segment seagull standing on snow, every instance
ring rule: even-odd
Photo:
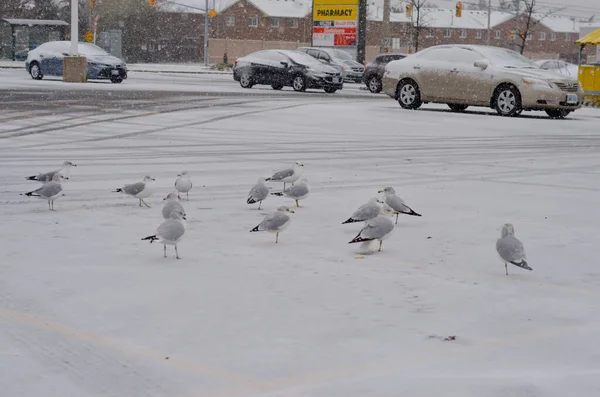
[[[389,237],[394,229],[394,223],[388,216],[393,215],[392,208],[381,206],[379,215],[377,217],[367,220],[364,226],[355,238],[349,242],[349,244],[362,242],[367,249],[371,241],[375,240],[379,240],[379,247],[378,251],[382,251],[382,242]]]
[[[522,242],[514,236],[514,228],[512,224],[504,224],[501,233],[501,238],[497,240],[496,247],[498,253],[500,257],[505,264],[506,275],[508,275],[507,262],[521,268],[532,271],[533,269],[528,266],[526,255]]]
[[[283,182],[284,184],[284,191],[286,187],[286,183],[293,183],[300,179],[301,175],[301,169],[304,165],[296,161],[291,168],[288,168],[275,173],[270,178],[266,178],[266,181]]]
[[[63,189],[60,182],[66,178],[60,174],[56,173],[52,178],[50,182],[46,183],[40,188],[30,192],[24,194],[27,196],[32,197],[38,197],[41,199],[46,199],[48,202],[49,210],[54,211],[53,204],[54,206],[54,200],[63,195],[61,193]]]
[[[126,185],[122,188],[119,188],[112,192],[121,192],[139,199],[139,206],[141,207],[143,202],[146,207],[151,208],[143,199],[151,196],[153,192],[152,189],[152,183],[156,180],[150,176],[145,176],[142,182],[138,182],[130,185]]]
[[[258,210],[260,210],[262,202],[268,197],[269,193],[269,189],[265,182],[265,178],[261,177],[257,181],[256,185],[253,186],[248,195],[247,204],[253,204],[259,202]]]
[[[69,161],[65,161],[60,169],[52,171],[45,173],[41,173],[37,175],[33,176],[26,177],[27,180],[32,180],[41,182],[46,183],[52,181],[55,174],[60,174],[64,176],[64,179],[68,180],[69,172],[71,167],[76,167],[76,165]]]
[[[192,183],[190,179],[187,171],[183,171],[180,175],[179,173],[174,185],[176,189],[178,192],[178,198],[180,198],[179,193],[185,193],[186,195],[187,200],[189,200],[189,191],[190,191],[192,187]]]
[[[421,215],[412,210],[401,198],[395,195],[395,190],[391,187],[387,187],[377,193],[384,193],[385,203],[393,210],[396,217],[396,225],[398,221],[398,217],[400,213],[420,217]]]
[[[288,227],[291,220],[290,213],[294,213],[294,211],[285,206],[280,206],[278,210],[267,215],[262,222],[250,231],[251,232],[267,231],[272,233],[276,233],[276,243],[278,243],[278,237],[279,233],[283,231]]]
[[[271,193],[274,195],[279,196],[283,196],[294,199],[296,203],[297,208],[299,208],[299,200],[306,198],[309,194],[310,190],[308,184],[308,180],[304,175],[298,182],[293,184],[290,188],[285,189],[281,192]]]
[[[380,201],[377,197],[373,197],[365,204],[360,207],[352,214],[350,218],[341,224],[346,224],[350,223],[367,221],[376,217],[380,214],[381,206],[385,204],[384,202]]]
[[[177,192],[171,192],[162,200],[166,201],[166,202],[162,209],[162,215],[164,219],[170,219],[173,212],[177,211],[181,212],[185,217],[185,211],[183,207],[177,200]]]
[[[171,212],[171,218],[164,221],[158,228],[155,235],[152,235],[144,238],[141,240],[149,240],[152,244],[155,240],[164,245],[164,257],[167,258],[166,249],[167,245],[173,245],[174,247],[177,259],[181,259],[178,255],[177,245],[185,233],[185,228],[182,221],[186,219],[184,211],[179,210]]]

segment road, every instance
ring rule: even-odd
[[[597,264],[600,187],[600,111],[582,108],[565,120],[552,120],[532,112],[518,118],[501,118],[485,108],[458,114],[436,105],[406,112],[386,96],[368,94],[353,86],[333,95],[264,89],[244,90],[224,76],[134,75],[121,85],[99,83],[70,85],[55,81],[34,81],[20,71],[0,71],[0,224],[2,256],[0,263],[0,385],[7,396],[32,397],[163,397],[432,396],[440,393],[460,397],[598,395],[600,307],[600,271]],[[259,210],[246,204],[247,193],[258,178],[290,165],[301,161],[312,189],[275,245],[274,235],[248,232],[279,205],[295,206],[294,200],[270,196]],[[366,252],[348,243],[360,231],[361,224],[341,225],[353,211],[388,185],[424,217],[402,217],[380,252]],[[140,240],[154,233],[161,221],[160,208],[178,172],[188,170],[194,184],[189,201],[181,201],[187,212],[186,232],[176,261],[171,246],[165,259],[161,245]],[[52,213],[45,201],[20,195],[40,186],[24,177],[57,168],[66,159],[76,164]],[[503,223],[514,222],[517,236],[523,240],[533,273],[510,266],[508,277],[494,249]],[[146,200],[152,208],[139,208],[135,199],[112,191],[124,184],[139,181],[145,174],[156,177],[155,194]],[[271,182],[272,192],[282,187]]]

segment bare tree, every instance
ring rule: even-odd
[[[427,17],[427,12],[426,8],[428,7],[426,0],[407,0],[407,7],[409,4],[412,8],[411,22],[409,26],[409,31],[408,33],[412,40],[414,46],[415,52],[419,52],[419,42],[421,34],[424,30],[428,29]]]
[[[540,12],[539,8],[540,8],[538,0],[515,0],[518,14],[517,19],[518,22],[522,18],[523,24],[521,28],[518,23],[517,30],[518,35],[515,39],[519,40],[517,46],[521,55],[525,50],[529,36],[537,25],[541,23],[544,19],[561,10],[559,9],[550,9],[544,12]],[[522,6],[524,11],[520,12],[521,6]],[[534,18],[534,14],[541,14],[536,16]]]

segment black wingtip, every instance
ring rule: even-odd
[[[343,222],[342,223],[342,224],[346,224],[351,223],[359,222],[359,221],[352,218],[349,218],[349,219]]]
[[[247,199],[247,204],[253,204],[257,202],[253,199],[251,198],[250,198]]]
[[[271,195],[279,196],[283,196],[283,193],[281,192],[273,192],[275,193],[271,193]]]
[[[35,176],[31,176],[24,178],[27,180],[31,180],[36,181],[37,179],[37,177]]]
[[[273,179],[271,178],[265,178],[265,181],[270,181]]]
[[[32,197],[34,192],[32,191],[30,192],[25,193],[25,196],[31,197],[31,195]]]
[[[250,232],[257,232],[259,231],[259,227],[257,224],[257,226],[250,230]]]
[[[516,266],[526,270],[532,271],[534,270],[530,267],[529,266],[526,260],[522,260],[521,262],[509,262],[512,264]]]
[[[151,236],[146,237],[140,240],[142,240],[142,241],[146,240],[150,240],[150,243],[154,243],[152,242],[159,239],[155,236],[157,235],[153,235]]]
[[[113,192],[117,192],[121,193],[123,191],[122,188],[118,188],[118,189],[111,191]]]
[[[358,236],[357,235],[354,239],[349,242],[349,244],[363,242],[371,241],[374,239],[370,238],[365,238]]]

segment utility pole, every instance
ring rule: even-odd
[[[520,16],[520,1],[522,0],[514,0],[515,9],[516,15],[516,31],[515,40],[518,36],[519,39],[521,34],[520,29],[520,22],[519,24]]]
[[[487,17],[488,17],[487,22],[487,43],[488,47],[490,45],[491,35],[491,17],[492,5],[492,1],[490,0],[488,0],[488,4]]]
[[[383,5],[383,13],[382,30],[382,34],[380,48],[380,53],[384,53],[386,47],[386,43],[389,36],[389,32],[390,8],[390,0],[384,0]]]
[[[209,0],[205,0],[205,19],[204,24],[205,22],[204,37],[204,66],[208,66],[209,53],[208,52],[208,42],[209,26],[208,28],[209,21],[208,10],[209,4]]]
[[[366,38],[367,16],[367,0],[359,0],[358,30],[357,45],[357,62],[364,64],[366,56]]]
[[[71,0],[71,37],[70,56],[78,56],[78,15],[78,0]]]

